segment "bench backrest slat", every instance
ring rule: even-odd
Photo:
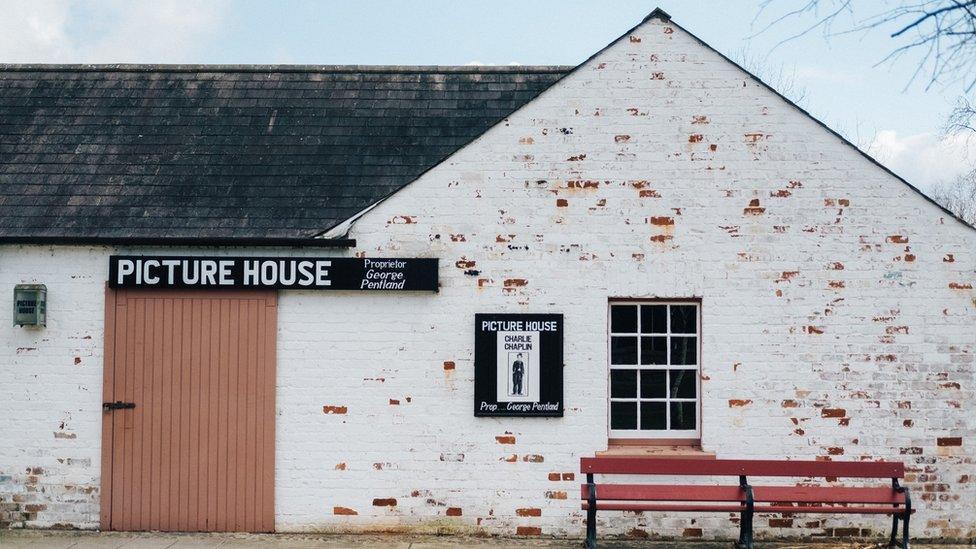
[[[696,486],[657,485],[613,484],[596,484],[596,494],[599,500],[633,501],[665,501],[728,502],[745,502],[746,492],[738,486],[710,486],[706,485]],[[584,483],[581,487],[581,499],[586,500],[589,496],[589,488]]]
[[[581,458],[581,472],[585,474],[623,474],[723,476],[807,477],[870,478],[904,478],[904,464],[899,462],[866,462],[743,460],[666,459],[632,458],[620,457],[597,457],[595,458]]]

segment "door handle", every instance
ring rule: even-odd
[[[136,404],[132,402],[115,401],[117,402],[106,402],[102,405],[104,410],[108,411],[122,409],[130,409],[135,408]]]

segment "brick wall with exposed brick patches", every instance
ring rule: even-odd
[[[976,348],[976,232],[957,221],[677,27],[653,18],[413,184],[365,214],[350,229],[361,256],[441,257],[439,294],[281,292],[279,303],[275,526],[281,531],[394,530],[581,536],[578,460],[607,446],[607,301],[614,297],[700,297],[702,301],[702,446],[719,457],[905,461],[918,511],[912,526],[919,537],[976,537],[974,355]],[[44,282],[51,291],[47,329],[2,331],[0,386],[0,521],[15,525],[96,527],[98,515],[102,298],[109,248],[5,247],[0,265],[2,288],[20,282]],[[473,418],[473,316],[479,312],[553,312],[565,314],[565,417],[548,419]],[[736,527],[733,517],[606,513],[599,518],[602,531],[633,536],[729,537]],[[888,518],[799,516],[756,519],[761,536],[819,536],[886,531]],[[235,249],[216,252],[235,255],[316,254],[312,251]]]
[[[976,231],[961,224],[674,25],[652,19],[435,169],[356,221],[351,232],[362,254],[441,257],[441,294],[408,296],[284,294],[281,322],[305,327],[281,332],[283,410],[279,453],[279,524],[282,529],[420,527],[532,534],[580,535],[578,457],[607,448],[607,300],[611,297],[702,297],[703,447],[719,456],[853,460],[904,459],[919,510],[914,531],[924,536],[971,537],[976,533],[973,396],[976,307]],[[471,415],[475,312],[563,312],[566,316],[565,417],[561,419],[475,419]],[[733,534],[731,518],[605,513],[599,520],[606,532],[694,537]],[[757,522],[764,535],[825,535],[888,529],[885,517],[767,517]],[[322,414],[321,405],[347,407],[343,414]],[[328,516],[335,506],[357,515]]]

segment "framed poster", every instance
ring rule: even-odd
[[[475,314],[475,374],[474,415],[480,417],[562,417],[564,408],[563,394],[563,314]]]

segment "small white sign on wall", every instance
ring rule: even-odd
[[[540,336],[539,331],[499,331],[497,335],[497,367],[496,371],[497,381],[496,389],[498,402],[536,402],[540,400],[540,364],[539,360]]]

